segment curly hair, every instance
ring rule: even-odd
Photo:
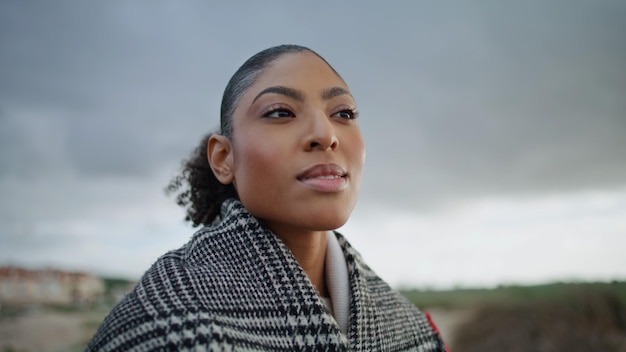
[[[212,223],[220,213],[220,207],[223,201],[229,198],[239,198],[233,184],[225,185],[219,182],[213,173],[208,160],[207,151],[207,147],[209,139],[213,134],[210,133],[203,137],[199,146],[195,148],[191,155],[190,159],[183,161],[183,168],[180,174],[173,178],[166,188],[166,193],[170,194],[178,192],[176,199],[178,205],[187,209],[185,220],[192,222],[194,227],[201,225],[208,225]]]
[[[187,209],[185,221],[191,221],[194,227],[201,225],[209,225],[215,221],[219,215],[222,202],[229,198],[238,198],[236,190],[232,184],[224,185],[217,180],[208,162],[207,149],[208,140],[214,134],[208,134],[202,138],[200,145],[194,150],[190,158],[183,162],[183,168],[180,174],[172,179],[166,189],[167,194],[179,193],[176,197],[177,204]],[[321,59],[340,77],[331,65],[322,57],[311,49],[297,45],[280,45],[263,50],[248,59],[234,74],[229,81],[224,91],[222,98],[220,116],[220,134],[230,139],[232,134],[232,124],[233,114],[241,97],[254,83],[263,72],[272,62],[286,54],[302,52],[310,52]]]

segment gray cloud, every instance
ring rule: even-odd
[[[402,5],[392,6],[368,5],[351,8],[351,14],[341,20],[341,32],[329,27],[338,20],[332,16],[322,16],[313,37],[299,32],[297,37],[326,55],[350,81],[364,109],[364,129],[369,143],[371,183],[378,186],[389,177],[387,170],[401,169],[405,183],[423,183],[425,189],[441,191],[432,182],[459,191],[492,187],[533,189],[533,185],[553,186],[570,182],[574,187],[619,181],[624,171],[612,162],[619,156],[626,110],[622,99],[626,78],[621,66],[626,58],[620,35],[625,27],[620,5],[608,2],[602,4],[569,3],[568,7],[533,4]],[[8,103],[37,108],[42,115],[56,109],[58,126],[64,126],[67,157],[77,170],[88,174],[147,174],[162,162],[168,163],[187,154],[203,132],[214,128],[221,89],[236,65],[260,46],[254,41],[277,43],[262,37],[279,32],[284,41],[290,37],[283,27],[302,27],[295,14],[301,12],[324,14],[325,8],[235,6],[227,8],[204,5],[194,8],[164,3],[148,10],[140,4],[112,5],[70,2],[53,6],[43,3],[38,6],[5,4],[2,64],[0,92]],[[262,16],[274,14],[283,21],[266,23],[252,16],[260,11]],[[247,27],[232,24],[246,22]]]
[[[134,179],[133,187],[146,187],[132,198],[136,208],[145,194],[161,194],[168,173],[172,175],[203,134],[217,127],[220,96],[229,77],[250,54],[272,45],[291,42],[309,46],[327,58],[349,83],[361,108],[361,125],[369,148],[362,203],[384,202],[422,211],[456,199],[496,195],[526,195],[624,187],[626,180],[626,70],[622,69],[626,58],[626,5],[613,1],[581,1],[470,3],[328,3],[324,4],[260,3],[217,5],[206,3],[87,3],[76,1],[60,2],[0,2],[0,190],[5,191],[0,203],[2,240],[22,246],[8,231],[46,219],[79,218],[83,220],[96,219],[103,207],[124,207],[124,187],[114,186]],[[58,235],[58,241],[69,244],[73,239]],[[91,191],[99,185],[107,190]]]
[[[626,131],[626,105],[620,97],[626,92],[626,74],[619,63],[625,60],[625,48],[618,33],[624,30],[623,13],[609,7],[575,4],[567,9],[520,5],[496,9],[477,9],[460,25],[451,24],[442,34],[445,44],[437,45],[437,40],[430,41],[425,51],[419,54],[394,53],[391,66],[380,66],[378,77],[390,77],[382,91],[382,97],[366,107],[375,122],[365,121],[369,149],[368,190],[389,201],[405,200],[422,208],[439,199],[495,193],[509,194],[575,191],[582,188],[610,188],[623,185],[626,178],[626,145],[622,137]],[[374,89],[381,90],[381,85],[360,83],[356,86],[367,91],[360,94],[375,96]],[[417,56],[428,56],[431,62],[414,64]]]

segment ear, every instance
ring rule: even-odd
[[[234,178],[232,147],[230,141],[227,137],[220,135],[211,135],[207,144],[207,156],[209,164],[214,174],[220,183],[227,185],[232,183]]]

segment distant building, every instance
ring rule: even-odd
[[[7,267],[0,267],[0,304],[5,305],[42,304],[64,305],[81,304],[88,304],[96,302],[105,292],[105,286],[103,280],[90,274],[77,272],[67,272],[49,269],[39,270],[31,270],[11,266]]]

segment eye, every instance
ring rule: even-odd
[[[291,118],[295,117],[295,114],[291,111],[287,109],[283,108],[275,108],[270,110],[262,115],[265,118],[273,118],[277,119],[284,118]]]
[[[347,109],[336,112],[333,116],[335,116],[344,119],[350,120],[355,119],[358,117],[358,112],[355,110],[357,109]]]

